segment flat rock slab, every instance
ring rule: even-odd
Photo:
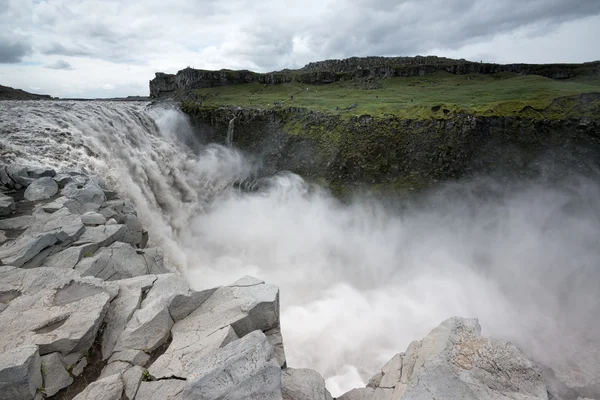
[[[58,352],[65,356],[73,353],[77,359],[88,351],[93,342],[113,296],[102,287],[77,277],[73,278],[71,274],[76,275],[73,271],[61,269],[45,268],[38,268],[30,270],[16,269],[0,274],[0,293],[12,292],[19,294],[8,303],[8,307],[0,314],[0,351],[6,351],[23,343],[38,345],[41,355]]]
[[[157,379],[174,377],[187,378],[190,363],[196,358],[226,344],[255,330],[267,331],[279,327],[279,291],[276,286],[264,284],[244,287],[220,287],[197,309],[185,318],[175,323],[171,330],[172,336],[172,342],[164,354],[157,359],[149,369],[150,374]]]
[[[16,208],[14,200],[12,197],[4,195],[5,194],[0,193],[0,217],[1,217],[9,215],[16,210]]]
[[[159,399],[164,400],[183,400],[183,392],[185,388],[186,382],[181,380],[162,380],[160,381],[141,382],[138,390],[136,394],[135,400],[155,400]]]
[[[31,201],[38,201],[45,200],[49,199],[58,193],[58,185],[55,180],[49,177],[44,177],[35,180],[29,185],[25,191],[24,196],[26,200]]]
[[[243,337],[208,355],[193,360],[184,393],[184,399],[212,400],[221,399],[261,399],[270,400],[282,399],[281,386],[281,370],[278,364],[274,359],[274,351],[264,334],[260,331],[254,331]]]
[[[52,396],[62,389],[72,384],[74,380],[67,371],[63,362],[62,357],[59,353],[52,353],[41,357],[42,370],[44,377],[44,391],[47,396]]]
[[[33,223],[34,218],[31,216],[24,215],[16,217],[4,219],[0,219],[0,230],[17,230],[26,229]]]
[[[74,246],[79,246],[86,245],[86,249],[89,254],[96,252],[99,248],[108,246],[117,241],[121,240],[125,234],[126,228],[124,225],[114,225],[108,226],[87,227],[83,233],[74,244]]]
[[[124,386],[119,374],[115,374],[100,380],[98,380],[89,384],[84,391],[77,395],[73,400],[121,400],[123,392]]]
[[[284,400],[332,400],[332,397],[325,387],[325,382],[322,376],[316,371],[309,369],[295,369],[287,368],[282,371],[282,394]]]
[[[31,345],[25,345],[19,347],[11,348],[0,352],[0,400],[30,400],[34,398],[38,389],[43,385],[41,370],[41,364],[40,357],[37,346]]]

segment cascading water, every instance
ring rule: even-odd
[[[405,204],[402,212],[391,211],[373,200],[359,199],[348,205],[342,205],[322,190],[310,190],[301,178],[292,174],[274,176],[264,188],[250,193],[232,189],[232,184],[252,176],[253,169],[238,150],[216,145],[200,146],[184,115],[173,109],[149,108],[143,103],[77,102],[0,102],[0,160],[61,166],[84,166],[102,175],[110,186],[134,202],[155,243],[162,245],[169,263],[186,275],[196,290],[229,283],[248,273],[281,287],[281,324],[289,366],[313,368],[323,374],[334,396],[363,384],[393,355],[450,316],[479,317],[485,333],[513,341],[540,361],[582,386],[600,376],[600,323],[595,317],[600,311],[600,188],[595,180],[573,179],[553,186],[544,182],[504,185],[480,180],[447,185],[416,203]],[[231,145],[235,117],[229,124],[227,143]]]
[[[226,139],[226,143],[227,147],[232,147],[233,143],[233,139],[235,126],[235,122],[236,116],[229,121]]]

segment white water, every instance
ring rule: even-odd
[[[341,205],[322,190],[310,191],[300,177],[290,174],[273,177],[270,189],[248,194],[228,189],[230,183],[251,174],[252,168],[235,149],[214,145],[203,147],[197,143],[184,115],[174,110],[148,110],[140,103],[0,102],[0,159],[59,166],[85,165],[101,174],[117,191],[133,200],[153,241],[163,246],[172,265],[182,271],[197,289],[227,284],[248,273],[281,287],[281,323],[289,367],[311,367],[322,373],[333,396],[364,384],[386,361],[450,316],[478,317],[486,334],[513,341],[539,360],[550,365],[573,384],[586,386],[600,375],[600,191],[598,183],[577,178],[551,187],[546,183],[506,186],[491,182],[465,182],[445,187],[416,204],[405,204],[401,211],[388,209],[371,199],[358,199],[350,205]]]

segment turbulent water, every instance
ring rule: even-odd
[[[447,185],[417,200],[391,208],[365,196],[343,206],[323,190],[309,188],[298,175],[284,174],[272,178],[269,188],[247,194],[234,189],[231,184],[253,174],[254,168],[234,146],[200,145],[184,115],[175,110],[148,108],[141,103],[76,102],[0,102],[0,160],[57,166],[82,165],[101,174],[113,188],[133,201],[154,242],[163,246],[170,265],[186,275],[196,290],[230,283],[247,273],[281,287],[282,329],[289,367],[311,367],[323,374],[334,396],[365,383],[395,353],[403,351],[410,342],[422,337],[443,320],[454,315],[479,318],[485,334],[513,341],[538,361],[553,368],[562,379],[575,386],[589,386],[600,374],[600,188],[598,181],[581,178],[558,181],[498,183],[481,179]]]

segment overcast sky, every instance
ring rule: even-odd
[[[555,62],[582,62],[600,59],[600,0],[241,0],[0,0],[0,84],[61,97],[103,97],[148,94],[148,82],[157,70],[173,73],[187,66],[210,69],[249,69],[262,72],[300,67],[309,62],[333,58],[374,55],[390,56],[435,55],[503,63],[518,62],[542,63]]]

